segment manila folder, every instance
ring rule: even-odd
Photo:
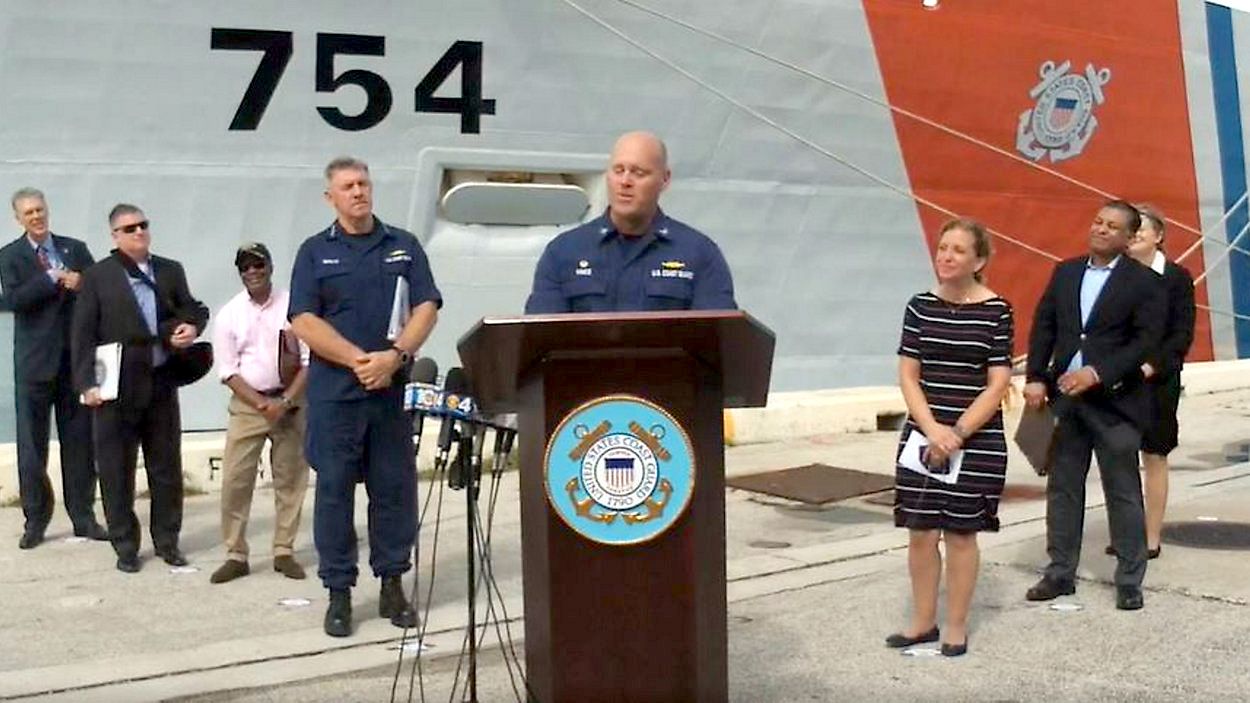
[[[1047,475],[1051,465],[1056,425],[1056,421],[1049,405],[1038,409],[1024,408],[1013,440],[1039,476]]]

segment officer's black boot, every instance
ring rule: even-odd
[[[325,614],[324,629],[326,634],[335,637],[345,637],[351,635],[351,595],[349,589],[331,589],[329,605]]]
[[[401,577],[397,575],[383,577],[380,594],[379,605],[379,617],[388,618],[394,626],[402,628],[415,628],[418,623],[418,618],[404,592]]]

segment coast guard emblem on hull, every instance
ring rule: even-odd
[[[1048,155],[1052,163],[1075,157],[1082,152],[1099,124],[1093,110],[1106,100],[1102,88],[1111,80],[1111,71],[1107,67],[1097,71],[1092,64],[1087,64],[1084,73],[1069,73],[1071,62],[1067,61],[1057,67],[1053,61],[1045,61],[1039,69],[1040,82],[1029,91],[1029,97],[1037,101],[1035,106],[1021,113],[1019,120],[1016,146],[1020,153],[1036,161]]]
[[[562,520],[583,537],[602,544],[625,545],[648,541],[668,530],[683,513],[694,493],[694,451],[686,431],[661,407],[637,396],[615,395],[592,400],[574,409],[560,423],[547,446],[544,461],[544,477],[549,503]]]

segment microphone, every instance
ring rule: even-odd
[[[501,465],[504,441],[508,431],[497,425],[495,426],[494,443],[494,447],[492,457],[492,468],[491,472],[493,476],[497,476],[501,471]]]
[[[465,486],[472,490],[476,496],[477,488],[480,484],[481,470],[482,466],[487,425],[479,422],[473,427],[471,437],[473,442],[469,467],[469,476],[464,477]]]
[[[448,371],[444,384],[439,409],[441,420],[435,463],[436,472],[446,466],[454,439],[456,420],[468,420],[473,406],[472,399],[467,395],[468,387],[467,377],[461,367],[454,367]]]
[[[427,357],[422,357],[413,364],[410,373],[411,382],[405,385],[404,400],[404,410],[414,413],[413,426],[415,441],[419,448],[425,416],[438,412],[439,406],[439,390],[435,383],[438,367],[435,361]]]
[[[492,474],[497,476],[503,472],[512,449],[517,432],[516,427],[516,415],[508,414],[497,418],[492,426],[495,431],[495,441],[492,465]]]

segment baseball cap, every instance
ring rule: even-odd
[[[249,258],[258,258],[269,264],[272,264],[272,259],[269,251],[264,244],[257,242],[251,242],[241,245],[238,249],[234,261],[236,268]]]

